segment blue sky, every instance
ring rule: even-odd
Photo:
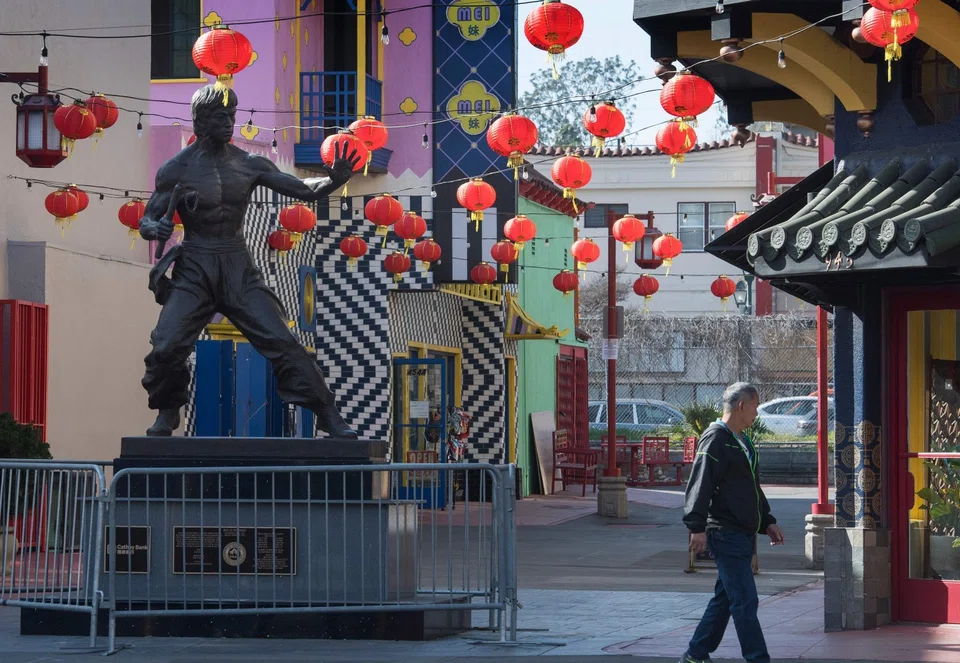
[[[648,35],[632,21],[634,0],[563,0],[579,9],[585,20],[585,29],[583,37],[567,54],[568,62],[593,56],[600,60],[619,54],[624,61],[635,60],[644,76],[652,75],[655,63],[650,57],[650,41]],[[528,43],[522,32],[523,22],[528,14],[540,4],[531,4],[518,5],[520,27],[518,64],[519,90],[521,95],[530,89],[529,79],[532,72],[546,67],[545,54]],[[634,117],[635,126],[626,128],[628,132],[657,123],[669,117],[661,108],[656,93],[637,96],[637,111]],[[713,128],[718,114],[715,109],[700,118],[700,139],[705,140],[713,137]],[[657,128],[629,137],[628,142],[635,145],[653,145]],[[634,91],[647,89],[655,84],[649,81],[638,84]]]

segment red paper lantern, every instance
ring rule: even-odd
[[[504,273],[504,280],[506,280],[506,275],[509,271],[511,263],[515,262],[519,256],[519,252],[513,242],[504,240],[494,244],[491,248],[491,258],[500,265],[500,271]]]
[[[911,40],[916,34],[919,28],[919,17],[913,9],[907,9],[905,19],[901,13],[896,19],[898,25],[894,24],[894,13],[871,7],[864,14],[861,20],[860,29],[861,34],[868,43],[884,49],[885,53],[885,58],[888,64],[888,83],[892,77],[892,61],[899,60],[902,55],[901,45]]]
[[[356,235],[351,235],[341,240],[340,247],[341,252],[347,256],[348,260],[348,269],[354,269],[357,263],[358,259],[366,254],[368,250],[368,245],[362,238]]]
[[[128,227],[128,234],[131,239],[131,249],[132,249],[139,234],[140,220],[144,217],[146,205],[141,199],[134,199],[121,206],[118,212],[118,218],[122,225]]]
[[[440,259],[442,252],[440,245],[431,238],[419,242],[415,245],[413,251],[415,258],[421,262],[421,266],[424,270],[429,271],[431,263],[437,262]]]
[[[224,25],[220,24],[200,36],[195,43],[192,50],[193,61],[202,72],[217,77],[216,89],[224,91],[224,106],[228,105],[228,88],[232,87],[233,75],[241,71],[249,65],[253,54],[252,44],[243,34],[233,30]]]
[[[585,269],[587,265],[596,261],[600,255],[600,248],[592,239],[588,238],[580,239],[573,243],[570,252],[573,257],[577,260],[577,268],[581,270]]]
[[[48,212],[54,216],[55,222],[61,229],[61,235],[78,213],[80,204],[78,198],[73,193],[66,189],[59,189],[48,194],[45,200],[45,206]]]
[[[85,103],[87,107],[94,115],[97,122],[97,127],[94,132],[98,137],[103,134],[103,130],[111,127],[115,124],[119,116],[119,110],[116,104],[112,100],[101,94],[96,94],[87,99]]]
[[[268,237],[268,246],[282,255],[296,247],[297,243],[293,236],[285,230],[274,230]]]
[[[475,230],[479,232],[479,224],[484,218],[483,210],[487,209],[496,203],[496,190],[481,178],[474,178],[458,187],[457,199],[460,204],[470,212],[470,219],[475,222]]]
[[[342,159],[354,151],[359,159],[354,169],[354,173],[366,169],[370,155],[364,143],[349,130],[343,130],[326,138],[321,145],[321,158],[325,165],[332,167],[336,156],[336,148],[339,144],[340,155]],[[342,196],[347,197],[348,186],[344,185]]]
[[[488,285],[494,283],[497,278],[497,273],[495,268],[488,263],[484,261],[473,267],[470,273],[471,280],[475,283],[483,285]]]
[[[715,100],[715,91],[711,83],[705,79],[688,71],[681,71],[671,78],[661,89],[660,98],[661,105],[666,112],[685,121],[693,121],[699,115],[707,111],[713,104]]]
[[[313,211],[305,205],[300,203],[296,203],[282,208],[279,215],[279,222],[282,227],[293,235],[295,241],[299,242],[300,236],[304,233],[311,231],[316,227],[317,218]]]
[[[87,193],[80,189],[75,184],[69,184],[65,189],[77,197],[78,203],[79,204],[77,212],[82,212],[89,206],[89,197]]]
[[[504,226],[504,235],[515,244],[518,251],[522,250],[525,243],[535,238],[537,230],[536,225],[529,218],[524,215],[520,214],[506,222]]]
[[[626,119],[623,113],[615,105],[611,100],[590,107],[585,114],[583,120],[583,126],[593,137],[592,145],[596,148],[595,156],[599,157],[606,140],[619,136],[626,127]]]
[[[612,233],[615,239],[623,244],[624,251],[628,253],[627,258],[629,263],[629,253],[634,247],[634,243],[642,239],[645,233],[645,227],[633,214],[627,214],[613,224]]]
[[[375,235],[384,237],[382,245],[385,245],[388,229],[400,220],[403,215],[403,208],[399,201],[388,194],[382,194],[368,201],[365,207],[365,217],[377,226]]]
[[[671,156],[672,177],[675,177],[676,166],[684,161],[684,155],[692,149],[696,143],[697,137],[693,128],[681,120],[672,120],[661,127],[656,136],[656,144],[661,153]]]
[[[402,274],[410,269],[411,265],[410,259],[402,252],[396,251],[384,258],[384,266],[387,271],[393,274],[394,281],[399,282],[402,278]]]
[[[76,140],[85,139],[93,135],[97,128],[97,120],[91,111],[81,104],[72,104],[59,107],[54,114],[54,125],[60,132],[65,146],[71,154]]]
[[[568,270],[563,270],[555,276],[553,280],[553,285],[555,289],[563,293],[565,297],[569,295],[570,292],[576,290],[578,286],[578,280],[576,274]]]
[[[711,290],[712,294],[720,299],[725,311],[728,298],[736,292],[736,286],[735,282],[724,275],[720,275],[711,285]]]
[[[523,116],[515,114],[507,114],[492,123],[486,134],[488,145],[495,153],[508,158],[507,166],[514,169],[515,180],[518,179],[518,168],[524,164],[524,154],[528,153],[536,144],[538,140],[538,130],[533,121]]]
[[[743,221],[751,215],[745,212],[738,212],[729,219],[725,224],[725,231],[728,232],[738,225]]]
[[[665,273],[668,274],[674,258],[681,254],[683,248],[682,242],[670,233],[666,233],[654,241],[653,246],[653,251],[656,256],[662,259],[663,263],[667,268]]]
[[[424,219],[414,212],[409,211],[404,213],[394,226],[394,232],[404,240],[404,244],[405,250],[413,247],[418,239],[424,235],[427,229],[427,225]]]
[[[870,4],[875,8],[882,11],[890,12],[893,14],[891,22],[893,27],[903,27],[910,24],[909,10],[913,9],[919,0],[869,0]]]
[[[574,212],[579,213],[576,203],[577,190],[588,185],[592,178],[592,169],[588,162],[579,156],[573,155],[567,155],[557,160],[552,167],[551,174],[553,181],[563,189],[564,198],[573,201]]]
[[[367,152],[367,160],[364,166],[364,175],[368,174],[368,168],[373,152],[384,147],[388,139],[388,131],[385,125],[374,117],[366,116],[351,123],[348,128],[365,145]]]
[[[551,0],[535,8],[526,18],[524,24],[524,32],[531,45],[548,53],[548,58],[552,63],[555,78],[560,78],[556,63],[564,58],[566,50],[576,44],[582,36],[584,28],[584,20],[582,15],[576,8],[556,0]]]
[[[634,292],[639,296],[644,297],[644,312],[648,311],[648,304],[653,295],[659,290],[659,281],[654,277],[643,273],[635,282],[633,286]]]

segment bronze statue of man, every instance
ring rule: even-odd
[[[169,251],[150,273],[150,288],[163,308],[151,337],[152,350],[145,359],[146,371],[142,383],[148,394],[149,408],[160,411],[147,436],[169,436],[180,424],[179,410],[188,400],[189,374],[188,359],[198,337],[215,312],[224,314],[256,349],[273,364],[281,400],[313,410],[319,429],[334,437],[357,437],[355,433],[342,419],[315,359],[310,355],[288,327],[281,302],[266,285],[246,246],[242,227],[252,191],[260,185],[302,201],[320,201],[349,180],[359,159],[355,151],[337,155],[327,177],[304,181],[280,171],[270,159],[250,154],[231,144],[238,100],[231,89],[226,107],[223,102],[223,92],[208,84],[192,96],[192,120],[197,140],[161,166],[156,175],[156,185],[139,226],[141,237],[163,243],[173,235],[172,209],[174,205],[184,226],[183,242]],[[174,268],[170,279],[165,274],[172,263]]]

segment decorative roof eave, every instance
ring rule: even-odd
[[[523,309],[511,294],[506,292],[507,308],[505,338],[513,340],[560,340],[569,333],[569,329],[560,331],[556,325],[548,328],[541,325],[532,319]]]
[[[586,210],[595,206],[594,202],[586,202],[578,198],[570,199],[564,197],[563,189],[558,186],[528,163],[525,166],[526,174],[519,182],[519,192],[520,196],[545,207],[572,218],[576,218]]]

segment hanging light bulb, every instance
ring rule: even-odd
[[[276,137],[276,130],[274,130],[274,136],[272,142],[271,148],[274,155],[278,154],[278,145]]]
[[[29,180],[27,180],[26,183],[28,189],[31,188],[32,188],[32,182]]]
[[[103,193],[100,193],[99,196],[99,200],[102,204],[105,199],[105,197]]]
[[[349,206],[346,198],[342,198],[341,207],[342,211],[349,211]]]
[[[725,10],[724,4],[724,0],[717,0],[715,10],[717,14],[723,14]]]
[[[429,149],[429,137],[426,123],[424,125],[424,132],[422,136],[422,145],[423,149]]]
[[[595,105],[591,105],[589,115],[589,121],[592,122],[596,122],[597,120],[596,107]]]
[[[254,127],[253,122],[253,117],[254,111],[255,110],[251,109],[250,114],[250,118],[249,118],[247,123],[246,124],[248,131],[252,131]]]
[[[786,56],[785,55],[782,44],[782,40],[780,40],[780,49],[778,55],[777,66],[781,69],[785,69],[787,66]]]
[[[382,16],[381,39],[381,43],[384,45],[389,45],[390,41],[389,36],[389,30],[386,23],[386,12],[383,12]]]
[[[544,243],[545,247],[549,247],[550,241],[549,243],[549,238],[545,238],[545,239]]]
[[[430,194],[431,198],[437,198],[437,194],[438,195],[436,190],[432,188]]]
[[[48,49],[46,43],[46,34],[44,31],[43,36],[43,43],[39,65],[44,67],[48,66]]]
[[[138,138],[142,138],[143,134],[142,116],[143,114],[139,112],[138,118],[138,122],[136,127]]]

